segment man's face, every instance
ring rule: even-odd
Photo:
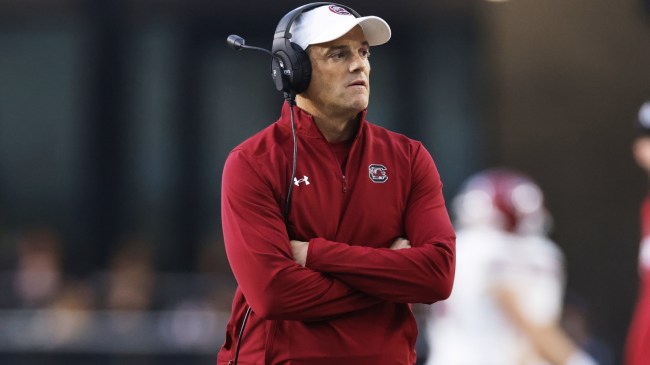
[[[308,88],[302,95],[324,114],[333,116],[346,115],[354,115],[367,108],[369,100],[369,75],[370,71],[369,56],[369,46],[361,28],[357,26],[343,36],[333,41],[312,45],[307,50],[311,61],[312,73],[310,84]]]

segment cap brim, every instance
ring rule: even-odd
[[[388,24],[381,18],[374,16],[368,16],[364,17],[359,17],[335,30],[331,29],[327,32],[321,34],[313,39],[309,44],[319,44],[335,40],[345,35],[357,25],[361,26],[367,41],[370,46],[380,45],[388,42],[391,37],[391,30]]]
[[[391,36],[391,30],[388,24],[381,18],[374,16],[366,16],[368,17],[357,18],[360,20],[358,24],[362,27],[367,40],[370,46],[375,46],[380,45],[386,43],[390,40]]]

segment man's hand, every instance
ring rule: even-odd
[[[295,262],[304,267],[306,263],[307,254],[309,242],[298,241],[296,240],[291,240],[290,243],[293,256]]]
[[[410,248],[412,247],[409,240],[399,237],[391,244],[390,249],[393,250],[397,250]]]

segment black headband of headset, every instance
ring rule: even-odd
[[[329,5],[338,6],[345,9],[352,14],[357,18],[361,17],[356,11],[351,8],[344,5],[334,3],[324,2],[317,2],[304,5],[297,8],[286,14],[279,22],[274,35],[274,39],[283,38],[290,39],[291,37],[290,29],[292,25],[298,16],[305,12],[324,5]]]

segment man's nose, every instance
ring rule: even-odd
[[[369,67],[369,63],[367,59],[358,54],[357,54],[353,56],[352,57],[350,64],[350,72],[353,72],[366,69]]]

